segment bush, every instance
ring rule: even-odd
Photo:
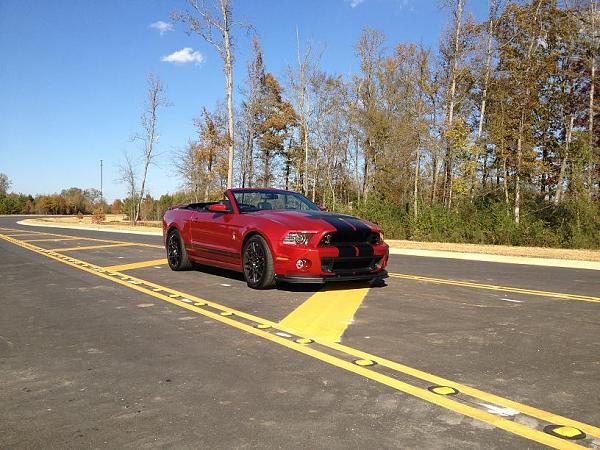
[[[78,211],[76,216],[78,220],[82,220],[84,217],[84,215],[79,211]]]
[[[378,224],[384,231],[386,238],[426,241],[525,246],[600,249],[600,206],[589,199],[567,199],[557,206],[533,193],[528,193],[523,203],[521,222],[518,226],[515,222],[512,209],[501,199],[488,196],[457,204],[450,210],[441,205],[425,205],[420,207],[416,218],[409,205],[399,206],[374,198],[360,205],[353,210],[345,209],[341,212],[356,215]]]
[[[99,224],[103,222],[106,218],[103,207],[98,207],[94,209],[91,220],[93,224]]]

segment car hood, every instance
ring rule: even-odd
[[[306,211],[284,210],[263,210],[245,214],[251,214],[277,223],[288,229],[299,230],[346,231],[381,231],[379,227],[367,221],[352,216],[330,212],[322,211]]]

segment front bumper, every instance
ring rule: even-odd
[[[322,284],[330,282],[361,281],[370,281],[383,279],[388,277],[388,274],[386,270],[381,270],[381,271],[374,273],[351,275],[335,275],[315,277],[313,276],[284,276],[276,275],[276,280],[281,282],[299,284],[297,283],[308,284]]]
[[[345,281],[370,280],[384,277],[388,275],[384,270],[388,262],[389,248],[386,243],[367,247],[363,246],[359,249],[352,246],[341,248],[334,246],[312,247],[295,247],[287,245],[282,245],[274,249],[274,271],[278,280],[296,283],[322,283],[330,281]],[[298,260],[310,261],[308,266],[300,269],[295,266]],[[354,257],[348,252],[355,252]]]

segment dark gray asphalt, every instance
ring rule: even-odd
[[[0,240],[0,448],[495,448],[537,448],[541,445],[431,404],[178,307]],[[600,304],[391,279],[385,287],[372,288],[345,334],[342,343],[441,376],[596,426],[600,423],[600,317]],[[596,271],[559,269],[401,256],[392,257],[390,271],[599,296],[600,277]],[[309,288],[253,292],[233,273],[211,270],[180,273],[149,267],[128,273],[278,322],[314,292]],[[160,249],[118,248],[72,252],[73,256],[101,266],[163,257]],[[0,226],[103,239],[161,244],[159,237],[19,226],[13,218],[0,218]],[[61,241],[52,248],[71,246],[70,241]]]

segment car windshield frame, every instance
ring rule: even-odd
[[[243,190],[232,190],[231,193],[233,198],[240,213],[245,213],[261,211],[321,211],[321,209],[315,204],[299,193],[292,191],[261,189],[245,189]],[[268,198],[271,196],[286,196],[283,203],[287,205],[290,198],[301,204],[306,206],[306,209],[291,207],[273,207],[272,203],[270,208],[265,207],[263,208],[253,205],[244,202],[245,196],[249,195],[253,196],[260,193],[263,203],[267,203],[267,200],[281,200],[281,198]]]

